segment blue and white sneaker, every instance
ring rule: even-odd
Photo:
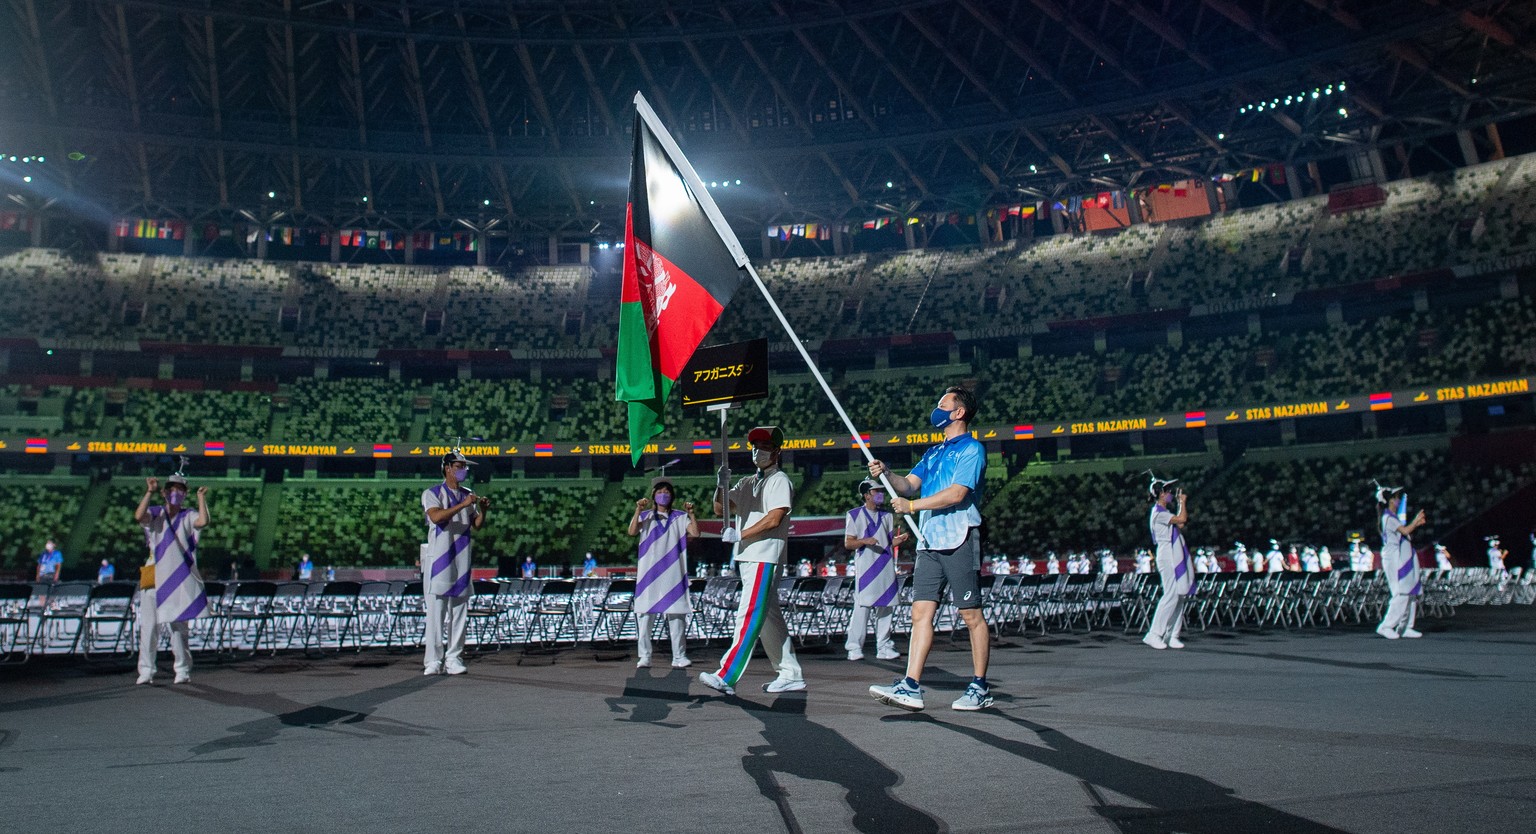
[[[725,682],[719,675],[708,672],[701,672],[698,677],[699,682],[703,685],[727,695],[735,695],[734,688]]]
[[[914,688],[907,686],[904,678],[899,678],[891,686],[874,685],[869,688],[869,693],[877,700],[890,706],[894,706],[913,711],[920,711],[924,709],[923,690],[921,686]]]
[[[989,693],[989,689],[983,687],[973,681],[968,686],[965,692],[952,703],[952,709],[964,711],[977,711],[993,705],[994,700]]]

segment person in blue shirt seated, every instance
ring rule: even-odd
[[[109,559],[103,559],[98,570],[97,583],[105,583],[113,581],[115,577],[115,568]]]

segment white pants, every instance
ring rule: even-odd
[[[669,629],[673,662],[687,661],[685,640],[686,614],[664,614],[638,613],[637,618],[637,653],[639,661],[649,663],[652,656],[652,634],[655,618],[659,616],[665,618]]]
[[[1408,594],[1393,594],[1390,603],[1378,628],[1391,630],[1400,634],[1407,629],[1412,629],[1416,618],[1416,598]]]
[[[742,580],[742,588],[730,645],[724,654],[717,674],[729,685],[734,687],[744,673],[755,645],[760,642],[769,661],[777,670],[779,678],[791,681],[803,681],[803,672],[794,653],[792,641],[777,596],[775,584],[780,566],[775,564],[737,561],[736,566]]]
[[[153,676],[156,671],[156,661],[161,631],[158,620],[153,589],[141,589],[139,593],[138,622],[140,637],[140,648],[138,669],[140,676]],[[189,627],[185,620],[164,624],[169,633],[169,640],[174,659],[173,668],[177,676],[189,675],[192,667],[192,660],[188,642]]]
[[[888,606],[875,607],[859,605],[855,605],[851,613],[845,648],[848,652],[861,651],[867,635],[868,621],[873,613],[876,629],[876,652],[895,652],[895,641],[891,636],[893,608]]]
[[[426,613],[424,626],[425,666],[426,670],[437,670],[446,660],[461,662],[465,644],[469,595],[453,598],[430,593],[424,595]],[[447,622],[447,643],[446,656],[444,650],[444,632],[445,618]]]
[[[1184,610],[1188,599],[1188,595],[1179,595],[1164,592],[1155,610],[1146,636],[1166,643],[1178,638],[1184,621]]]

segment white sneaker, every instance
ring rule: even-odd
[[[973,681],[968,686],[965,692],[952,703],[952,709],[962,711],[975,711],[983,709],[992,705],[994,700],[987,689],[982,687]]]
[[[889,661],[899,659],[902,657],[901,653],[894,650],[882,650],[876,653],[876,659]]]
[[[1168,644],[1153,635],[1149,634],[1142,639],[1143,643],[1155,649],[1162,650],[1168,648]]]
[[[698,677],[700,683],[710,688],[728,695],[734,695],[734,688],[725,682],[721,677],[716,674],[708,672],[701,672]]]
[[[804,680],[789,680],[782,678],[776,678],[775,680],[763,685],[763,691],[770,693],[777,693],[798,691],[802,691],[806,689],[806,684]]]
[[[468,671],[466,666],[462,661],[455,659],[449,659],[445,664],[444,670],[447,675],[460,675],[464,674]]]
[[[1377,633],[1386,639],[1393,640],[1399,639],[1400,636],[1398,632],[1386,626],[1381,626],[1376,629]]]
[[[847,660],[852,661],[859,661],[863,660],[865,656],[861,650],[851,650],[847,652]]]
[[[686,657],[674,658],[671,663],[671,668],[681,669],[690,667],[692,664],[692,660]]]
[[[891,685],[887,686],[879,685],[873,685],[868,689],[871,696],[885,704],[913,711],[920,711],[924,709],[923,689],[920,685],[914,689],[907,686],[904,678],[899,678]]]
[[[442,665],[426,666],[424,672],[424,676],[433,676],[442,674]]]
[[[135,682],[136,685],[142,685],[151,684],[153,680],[153,673],[141,673]]]
[[[637,660],[636,664],[636,668],[651,668],[651,660],[648,658],[642,658]]]
[[[1177,649],[1181,649],[1185,647],[1185,644],[1176,637],[1168,639],[1167,644],[1168,648]]]
[[[1423,636],[1422,632],[1411,628],[1405,628],[1400,636],[1404,638],[1420,638]]]
[[[173,680],[173,684],[184,684],[190,682],[190,674],[184,672],[182,673],[177,673]]]

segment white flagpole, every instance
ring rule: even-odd
[[[637,92],[634,99],[638,114],[655,135],[669,158],[679,171],[738,266],[748,273],[833,407],[868,462],[874,463],[875,458],[843,407],[753,266],[698,175],[641,93]],[[924,538],[910,514],[905,519],[920,548],[927,547]],[[883,472],[880,478],[889,495],[897,495],[887,475]]]

